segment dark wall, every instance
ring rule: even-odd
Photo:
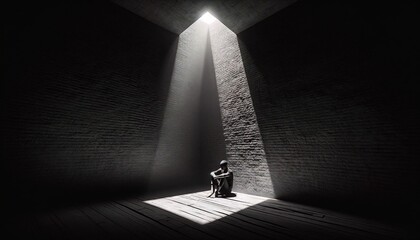
[[[27,201],[54,199],[58,197],[88,196],[111,192],[122,192],[130,190],[141,192],[147,182],[151,164],[154,159],[177,44],[177,36],[111,3],[104,1],[56,1],[50,2],[19,3],[7,7],[8,15],[4,34],[6,42],[4,50],[6,67],[5,77],[2,81],[2,162],[8,198],[15,202],[20,199]]]
[[[239,34],[240,46],[263,141],[277,198],[342,210],[357,211],[362,214],[381,214],[390,217],[396,212],[406,215],[413,213],[418,196],[419,172],[418,156],[419,130],[418,124],[420,92],[416,84],[419,70],[414,67],[418,61],[415,56],[419,49],[415,24],[417,16],[414,4],[402,3],[371,5],[339,1],[301,1],[294,4]]]

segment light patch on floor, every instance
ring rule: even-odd
[[[268,198],[241,193],[236,193],[237,197],[227,198],[216,198],[213,196],[209,198],[207,197],[210,193],[210,191],[204,191],[195,193],[180,195],[145,201],[145,203],[149,204],[190,220],[199,224],[207,224],[245,209],[268,200]]]

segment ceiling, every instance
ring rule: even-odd
[[[295,2],[297,0],[215,0],[211,1],[199,0],[111,0],[111,1],[136,14],[172,32],[179,34],[182,32],[198,19],[206,12],[208,11],[234,32],[238,33],[246,29],[271,15]]]

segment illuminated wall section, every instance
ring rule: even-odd
[[[195,174],[199,168],[199,122],[198,118],[199,114],[201,88],[208,34],[208,25],[201,21],[197,21],[180,34],[178,44],[175,62],[170,84],[168,97],[163,120],[160,132],[159,141],[149,180],[149,189],[155,189],[160,187],[169,188],[183,186],[190,186],[197,182]]]
[[[235,173],[234,186],[234,191],[254,194],[266,196],[274,196],[273,187],[264,149],[263,143],[252,101],[238,43],[236,34],[230,30],[217,19],[209,25],[210,40],[214,63],[222,122],[226,145],[226,152],[230,166]]]
[[[226,147],[226,154],[229,164],[235,175],[234,191],[272,197],[274,195],[273,188],[262,139],[255,114],[236,34],[209,14],[205,14],[202,18],[194,23],[180,35],[164,118],[161,129],[159,142],[152,168],[149,187],[154,189],[160,186],[167,188],[184,185],[191,189],[203,176],[207,181],[208,175],[202,176],[196,176],[197,172],[202,174],[202,165],[200,149],[200,101],[202,82],[207,76],[203,76],[207,64],[213,64],[219,105],[224,138]],[[213,61],[206,62],[206,54],[211,54]],[[212,170],[218,167],[218,162],[222,159],[217,159]],[[206,52],[209,43],[211,51]]]

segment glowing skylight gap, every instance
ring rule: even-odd
[[[205,22],[205,23],[209,24],[213,23],[216,19],[215,17],[208,12],[204,13],[206,14],[203,14],[201,18],[200,19],[200,20]]]

